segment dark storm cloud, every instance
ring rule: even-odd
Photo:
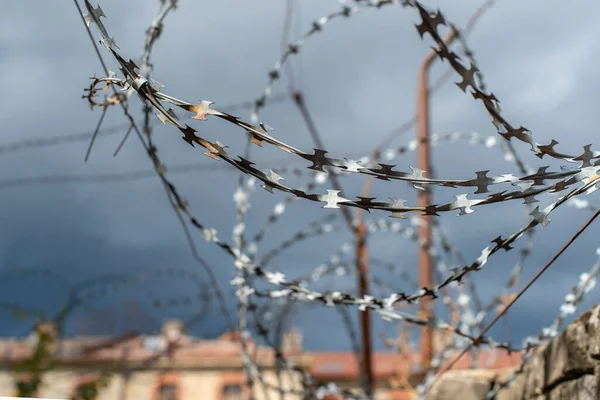
[[[168,264],[200,271],[200,266],[191,259],[181,229],[156,178],[127,183],[11,188],[0,192],[0,247],[3,269],[45,265],[77,279],[99,275],[108,270],[132,272]],[[598,28],[593,19],[600,5],[588,5],[584,14],[571,2],[549,6],[541,0],[516,4],[501,0],[484,16],[469,41],[492,92],[496,94],[510,120],[530,128],[539,141],[559,140],[567,149],[576,151],[595,138],[594,104],[599,82],[593,71],[598,55]],[[404,8],[388,8],[363,11],[348,20],[335,20],[301,49],[301,87],[328,149],[338,156],[365,153],[391,130],[413,115],[418,63],[431,44],[429,37],[421,42],[414,28],[417,16]],[[88,131],[94,127],[100,112],[91,112],[80,97],[90,75],[102,71],[72,3],[22,1],[5,4],[0,19],[0,84],[6,96],[0,111],[3,142]],[[200,98],[214,100],[217,106],[258,98],[279,52],[284,2],[223,0],[218,2],[180,0],[179,9],[169,16],[154,52],[155,78],[166,86],[164,92],[192,101]],[[150,163],[133,137],[116,159],[111,156],[120,139],[119,135],[99,139],[89,163],[83,164],[86,141],[4,155],[0,159],[0,179],[66,173],[108,173],[150,168]],[[527,335],[553,319],[562,297],[596,259],[593,234],[580,238],[579,242],[517,306],[509,319],[517,336]],[[198,217],[208,225],[216,227],[221,238],[229,241],[235,220],[232,196],[238,174],[230,172],[199,172],[173,176]],[[440,217],[448,234],[470,260],[475,259],[494,236],[512,234],[526,222],[526,207],[516,203],[482,207],[474,214],[458,218],[450,214]],[[449,83],[432,100],[432,129],[437,132],[474,131],[491,136],[495,132],[481,106]],[[156,2],[102,0],[107,26],[127,58],[140,55],[144,32],[156,11]],[[516,169],[494,150],[457,143],[434,149],[436,175],[453,178],[469,178],[475,170],[490,169],[496,173],[516,173]],[[328,259],[350,235],[330,234],[284,252],[275,265],[290,276],[300,276]],[[561,208],[548,228],[540,233],[523,277],[530,277],[575,230],[574,223],[583,224],[586,212]],[[308,348],[348,348],[348,343],[335,339],[344,331],[339,319],[331,318],[331,311],[300,311],[296,323],[304,329]],[[305,150],[314,146],[292,102],[266,108],[261,119],[276,129],[273,135]],[[265,251],[326,212],[317,205],[296,200],[265,241]],[[171,126],[157,127],[155,135],[165,163],[212,162],[185,144]],[[414,268],[417,253],[411,243],[388,233],[370,236],[371,254]],[[483,271],[473,274],[486,300],[499,293],[499,286],[516,260],[516,251],[493,257]],[[248,232],[256,233],[275,203],[285,198],[281,193],[270,194],[257,187],[248,217]],[[201,255],[210,262],[234,305],[229,281],[234,272],[230,259],[197,237]],[[233,154],[241,154],[244,135],[218,121],[197,124],[202,134],[230,145]],[[429,6],[442,8],[448,19],[462,26],[480,1],[428,2]],[[302,31],[308,29],[312,20],[337,8],[338,1],[302,1]],[[406,184],[389,183],[375,186],[374,196],[415,198]],[[344,193],[348,198],[360,192],[362,179],[344,177]],[[283,156],[273,150],[253,148],[252,159],[265,160]],[[517,146],[521,155],[532,167],[551,163],[531,156],[526,146]],[[436,202],[451,200],[459,191],[435,190]],[[105,125],[124,123],[118,108],[110,111]],[[351,287],[355,279],[325,283],[318,288]],[[413,155],[394,160],[403,169],[415,164]],[[182,291],[181,283],[173,282],[166,292]],[[390,327],[374,317],[377,332]],[[437,77],[447,66],[436,65],[431,74]],[[131,107],[138,116],[139,99],[131,98]],[[30,297],[43,302],[41,292],[32,292]],[[214,311],[209,321],[222,321]],[[20,330],[4,329],[6,335],[24,331]],[[104,53],[112,70],[117,65]],[[382,213],[373,213],[370,218],[387,217]],[[274,92],[286,90],[279,82]],[[54,289],[57,304],[62,293]]]

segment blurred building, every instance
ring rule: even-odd
[[[221,400],[248,399],[249,393],[243,367],[239,333],[233,332],[226,333],[213,341],[186,335],[179,321],[166,321],[160,335],[150,336],[130,335],[115,339],[88,336],[62,340],[54,348],[56,363],[50,372],[45,373],[37,396],[58,399],[72,399],[105,371],[115,371],[97,399],[107,400]],[[335,383],[338,388],[353,389],[360,387],[360,374],[356,356],[350,352],[303,352],[301,333],[292,330],[286,334],[281,349],[286,358],[318,381]],[[413,352],[403,355],[393,352],[374,353],[373,361],[377,399],[413,399],[410,388],[420,378],[418,374],[419,356]],[[258,366],[264,385],[257,384],[254,388],[255,399],[280,398],[276,387],[283,387],[297,393],[286,395],[286,399],[300,399],[301,375],[284,372],[277,377],[275,350],[248,342],[248,351]],[[27,376],[15,373],[15,367],[21,362],[31,356],[35,343],[30,339],[0,339],[0,396],[14,396],[16,380],[26,380]],[[511,367],[520,364],[521,355],[495,351],[479,352],[481,364],[495,369]],[[454,368],[471,368],[474,354],[461,360]]]

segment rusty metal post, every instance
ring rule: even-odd
[[[356,270],[358,277],[358,285],[360,296],[363,297],[368,294],[368,255],[366,243],[366,234],[367,232],[365,224],[361,222],[355,224],[349,209],[342,206],[341,211],[347,224],[349,230],[354,234],[356,242]],[[367,389],[370,397],[374,387],[374,378],[372,360],[370,318],[368,310],[360,313],[362,338],[362,372],[366,379]],[[300,91],[293,92],[293,98],[301,113],[315,144],[321,149],[325,148],[322,140],[302,95]],[[341,185],[335,174],[328,174],[333,187],[337,190],[342,191]],[[368,190],[369,184],[364,189]],[[361,220],[358,217],[356,221]]]
[[[429,98],[428,75],[429,68],[437,55],[432,49],[423,60],[419,69],[416,113],[417,117],[416,121],[418,146],[417,157],[417,168],[426,171],[429,175],[431,170],[429,134],[429,124],[430,120],[429,109]],[[429,288],[433,287],[433,269],[429,249],[431,242],[431,233],[430,216],[422,215],[420,220],[424,223],[418,227],[419,241],[424,244],[418,247],[419,286]],[[434,352],[433,331],[431,327],[421,326],[420,334],[421,367],[425,370],[429,369]],[[417,196],[417,203],[419,207],[424,207],[432,203],[430,189],[427,184],[424,190],[419,190]],[[433,311],[433,303],[431,298],[425,297],[420,300],[420,310],[422,318],[429,318]],[[444,40],[448,46],[456,37],[457,31],[452,29]]]
[[[371,397],[375,387],[372,358],[371,340],[370,314],[368,308],[360,314],[362,330],[362,363],[367,385],[367,396]],[[359,290],[362,295],[368,294],[368,250],[366,241],[367,231],[366,226],[362,220],[356,229],[356,250],[358,273],[358,280]]]

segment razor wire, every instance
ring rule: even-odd
[[[379,169],[363,168],[357,160],[346,159],[342,160],[328,158],[325,150],[317,150],[311,155],[277,140],[267,133],[270,128],[261,122],[260,129],[241,121],[236,117],[210,108],[210,102],[204,101],[197,105],[186,102],[159,92],[161,85],[155,82],[151,83],[136,73],[137,65],[132,61],[126,62],[111,46],[107,46],[120,64],[123,73],[128,77],[124,80],[110,77],[111,83],[129,91],[137,91],[139,96],[147,100],[157,109],[159,118],[164,122],[171,122],[184,133],[184,139],[191,145],[196,143],[209,150],[208,156],[212,158],[220,158],[240,170],[264,182],[266,188],[284,191],[309,200],[326,202],[328,208],[339,208],[339,204],[366,209],[378,209],[390,211],[394,214],[405,212],[424,211],[426,215],[433,215],[443,211],[459,210],[462,215],[473,211],[472,207],[520,198],[530,202],[536,201],[533,196],[549,191],[563,190],[574,183],[596,175],[596,168],[589,166],[569,171],[553,172],[546,172],[547,167],[540,168],[536,174],[518,178],[510,174],[487,178],[487,171],[479,171],[476,179],[466,180],[428,179],[423,176],[424,172],[413,168],[412,173],[393,171],[393,166],[381,164]],[[197,114],[193,118],[203,120],[209,115],[214,115],[243,128],[252,135],[253,141],[260,143],[264,141],[288,152],[293,153],[314,163],[310,168],[322,171],[325,166],[338,168],[350,172],[370,175],[383,180],[400,180],[409,182],[419,187],[425,184],[432,184],[444,186],[477,187],[476,193],[486,193],[489,186],[504,183],[516,183],[521,185],[521,192],[499,193],[491,195],[486,199],[471,200],[467,199],[467,194],[456,195],[457,201],[437,206],[433,205],[424,208],[414,207],[406,207],[402,199],[396,199],[391,203],[374,202],[372,198],[353,201],[339,196],[337,191],[328,190],[328,195],[311,194],[282,185],[279,181],[283,178],[271,170],[267,174],[253,167],[253,163],[243,158],[235,160],[228,156],[223,145],[219,143],[212,143],[196,135],[194,129],[180,123],[172,109],[168,112],[159,101],[169,102],[178,107]],[[560,181],[554,185],[537,190],[530,187],[540,185],[545,180],[557,180],[562,178],[575,178]],[[102,43],[111,43],[105,37]]]
[[[123,69],[123,71],[132,76],[136,76],[131,73],[130,67],[131,69],[131,65],[126,63],[111,47],[112,46],[107,46],[109,49],[122,64],[126,64]],[[578,176],[580,176],[582,180],[588,178],[586,179],[590,180],[590,177],[587,176],[593,172],[585,169],[587,168],[582,168],[582,174]],[[546,211],[545,213],[541,213],[537,210],[536,213],[534,221],[539,223],[538,220],[543,218],[548,212],[548,210],[544,210]],[[188,105],[184,104],[179,104],[179,101],[172,100],[174,99],[172,98],[168,98],[168,99],[173,101],[175,105],[179,105],[185,107],[189,107],[189,102]],[[582,193],[582,191],[583,190],[577,189],[573,191],[572,190],[569,196],[573,196],[573,195]],[[592,180],[593,181],[587,183],[584,187],[586,190],[591,188],[595,182]],[[550,210],[562,203],[560,201],[549,207],[549,211]],[[162,116],[167,119],[165,120],[169,120],[173,119],[171,122],[175,121],[172,116],[170,113],[169,116],[165,117],[165,115]],[[251,130],[251,133],[255,134],[262,138],[262,134],[260,134],[260,135],[255,132],[256,128],[252,128],[255,130]],[[103,38],[103,42],[106,43],[111,43],[105,39],[107,38]],[[209,111],[205,110],[204,110],[202,106],[199,107],[203,109],[204,114]],[[164,99],[166,98],[162,95],[161,95],[157,97]],[[572,175],[571,173],[566,173],[567,176]],[[595,179],[595,174],[591,176],[591,177]],[[146,85],[142,87],[147,89],[147,85]],[[502,245],[507,245],[506,240],[504,244]],[[258,174],[254,173],[250,175],[256,175]],[[219,149],[223,149],[222,145]],[[246,162],[242,164],[248,164],[248,162]],[[184,131],[188,128],[183,128]],[[217,154],[220,150],[217,149]],[[460,276],[464,275],[465,274],[460,274]],[[189,133],[189,130],[185,131]],[[273,185],[271,186],[275,187],[277,186]],[[533,224],[537,226],[537,223]],[[489,247],[487,251],[491,251],[489,249]],[[222,158],[220,153],[219,156]],[[205,103],[202,104],[206,105]],[[239,122],[242,124],[244,123]],[[579,171],[578,174],[580,174]],[[498,246],[495,247],[498,248]],[[176,125],[178,124],[177,122]]]
[[[135,90],[142,99],[153,104],[163,122],[167,121],[177,126],[184,134],[184,140],[191,144],[196,143],[209,150],[208,157],[221,158],[231,165],[263,182],[266,190],[278,189],[308,200],[327,202],[326,208],[338,208],[342,206],[390,211],[397,217],[406,212],[422,211],[428,215],[435,215],[439,212],[457,210],[463,215],[474,211],[472,207],[515,199],[524,199],[526,203],[536,202],[534,196],[542,193],[563,191],[576,183],[584,183],[581,187],[574,189],[541,211],[536,207],[531,214],[531,220],[523,229],[505,239],[499,237],[493,240],[496,246],[488,246],[473,264],[454,271],[453,275],[432,289],[422,289],[416,296],[398,296],[391,304],[397,300],[414,301],[427,295],[434,297],[436,292],[453,282],[459,282],[469,271],[481,269],[490,256],[501,249],[509,250],[512,243],[536,226],[550,223],[547,217],[554,209],[581,194],[588,194],[596,190],[598,164],[591,165],[591,161],[599,157],[600,153],[592,152],[587,145],[582,156],[570,156],[553,151],[554,143],[543,147],[529,140],[524,128],[514,129],[500,116],[495,97],[485,94],[470,77],[476,73],[473,63],[469,71],[459,63],[460,58],[445,46],[437,33],[437,26],[445,23],[441,13],[433,15],[425,10],[418,2],[407,1],[402,4],[417,9],[424,21],[418,27],[420,34],[429,33],[439,46],[437,50],[441,58],[446,59],[464,79],[459,85],[464,91],[471,85],[475,99],[480,99],[497,124],[501,125],[507,132],[497,132],[509,141],[513,137],[530,144],[540,159],[544,155],[570,162],[581,162],[580,168],[555,172],[547,172],[545,167],[521,177],[515,177],[511,174],[489,178],[486,171],[478,172],[475,180],[457,180],[429,179],[424,177],[424,171],[413,169],[412,174],[393,170],[394,166],[381,164],[379,169],[365,169],[358,160],[327,158],[325,150],[315,150],[315,154],[310,155],[278,141],[268,134],[269,128],[261,122],[260,129],[245,123],[229,114],[214,110],[205,102],[195,105],[160,93],[157,85],[140,80],[131,61],[127,62],[113,48],[116,44],[106,33],[105,27],[100,29],[104,44],[120,63],[126,79],[110,81],[127,90]],[[253,167],[251,162],[242,158],[234,160],[227,155],[224,146],[218,142],[212,143],[195,135],[193,128],[180,124],[172,109],[166,111],[158,100],[169,102],[187,111],[197,112],[196,119],[204,119],[207,114],[211,114],[240,126],[251,135],[255,144],[267,142],[312,162],[313,166],[308,168],[324,171],[324,167],[374,176],[382,180],[399,180],[411,183],[418,188],[424,185],[436,185],[448,187],[477,187],[477,193],[486,193],[488,186],[505,183],[511,183],[521,187],[521,194],[501,192],[492,194],[485,200],[468,200],[466,194],[457,196],[455,202],[422,208],[406,207],[401,199],[393,199],[392,203],[375,202],[373,198],[360,198],[359,202],[346,199],[331,191],[326,195],[311,194],[279,184],[282,177],[271,171],[265,173]],[[243,254],[241,248],[232,248],[216,239],[216,231],[204,228],[198,221],[193,224],[200,228],[210,240],[214,242],[235,258],[237,267],[249,276],[249,271],[257,277],[264,278],[270,283],[290,290],[285,296],[299,300],[323,301],[327,304],[353,304],[363,308],[385,310],[384,315],[390,310],[378,303],[378,299],[354,299],[347,295],[330,295],[302,290],[301,286],[285,281],[285,277],[265,271],[260,266],[251,264],[251,259]],[[239,288],[238,295],[242,302],[252,294],[263,296],[242,283],[235,281]],[[100,8],[94,10],[87,7],[98,26]],[[373,1],[368,4],[382,5],[396,3],[391,1]],[[543,185],[544,180],[558,180],[554,185]],[[273,298],[273,292],[266,292],[268,297]],[[543,188],[533,189],[535,185]]]

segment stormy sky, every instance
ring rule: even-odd
[[[75,312],[67,324],[69,333],[110,333],[134,329],[150,332],[165,318],[189,318],[203,307],[207,286],[197,284],[192,275],[207,283],[206,274],[193,258],[180,225],[157,178],[148,173],[137,179],[114,178],[135,171],[150,171],[151,164],[136,138],[131,136],[117,157],[112,155],[126,129],[126,121],[119,107],[109,109],[103,128],[120,127],[115,134],[100,135],[86,164],[83,157],[101,110],[91,111],[81,96],[92,75],[103,76],[102,68],[73,2],[22,1],[5,3],[0,18],[0,82],[3,98],[0,116],[0,301],[0,335],[17,336],[28,334],[32,318],[15,318],[10,303],[54,314],[68,300],[68,288],[102,276],[145,276],[141,284],[101,289]],[[489,89],[501,102],[503,113],[514,125],[528,127],[538,142],[559,141],[562,152],[579,152],[596,137],[595,112],[600,79],[594,72],[599,52],[598,2],[499,1],[484,14],[468,40]],[[306,43],[292,63],[299,87],[328,151],[338,158],[363,156],[415,113],[417,69],[432,43],[428,36],[422,41],[416,32],[417,12],[397,6],[363,10],[350,18],[333,21]],[[153,53],[154,78],[165,85],[163,92],[189,101],[212,100],[216,109],[258,98],[280,53],[285,1],[180,0],[178,9],[169,15]],[[220,238],[230,242],[235,219],[233,195],[240,174],[185,144],[172,126],[155,124],[154,136],[166,167],[188,164],[219,165],[223,168],[169,175],[202,223],[217,229]],[[593,225],[519,301],[493,333],[496,339],[516,342],[552,322],[565,295],[597,259],[598,227]],[[458,217],[454,211],[437,217],[446,234],[470,263],[493,238],[513,233],[527,223],[528,208],[519,201],[478,208],[474,214]],[[431,99],[432,133],[473,132],[490,137],[496,133],[484,108],[453,85],[454,76]],[[519,173],[498,149],[458,141],[433,148],[434,172],[439,178],[471,179],[475,171],[490,170],[490,175]],[[137,59],[144,45],[144,33],[158,9],[158,0],[101,1],[106,25],[125,58]],[[521,288],[588,219],[591,212],[564,206],[551,215],[552,224],[534,234],[535,245],[520,280]],[[350,237],[337,210],[336,231],[292,246],[270,264],[290,277],[301,276],[329,259]],[[350,348],[343,322],[335,310],[300,305],[293,310],[292,325],[303,331],[306,348],[318,350]],[[315,146],[293,100],[267,106],[260,117],[280,140],[307,151]],[[259,245],[262,255],[332,211],[312,202],[296,200]],[[416,250],[413,243],[394,233],[377,233],[368,238],[370,255],[402,267],[416,277]],[[484,303],[499,295],[519,252],[494,254],[483,270],[472,274]],[[226,295],[231,314],[235,315],[235,297],[230,282],[235,270],[230,257],[191,230],[200,254],[210,265]],[[211,118],[192,123],[204,137],[228,144],[230,154],[242,154],[246,140],[242,130]],[[341,7],[333,0],[297,0],[290,38],[296,38],[310,28],[312,21]],[[252,194],[246,227],[249,235],[256,234],[285,193],[268,193],[257,185]],[[308,167],[308,162],[266,146],[252,148],[251,158],[261,168],[280,166]],[[448,20],[461,28],[483,1],[429,1],[425,5],[442,10]],[[228,327],[209,287],[210,312],[190,329],[194,334],[213,337]],[[403,182],[376,182],[371,193],[379,198],[401,197],[414,204],[416,192]],[[313,286],[317,290],[355,290],[355,276],[327,278]],[[548,165],[555,169],[566,163],[536,158],[525,144],[515,143],[518,154],[533,168]],[[397,290],[414,291],[410,283],[373,265],[370,270]],[[342,177],[345,198],[359,195],[365,177],[353,175]],[[462,190],[438,187],[432,191],[435,203],[450,201]],[[28,141],[88,133],[88,137],[46,145],[32,145]],[[375,335],[397,333],[397,326],[373,317]],[[391,160],[403,171],[417,164],[410,152]],[[285,183],[299,188],[309,179],[308,168],[303,176],[285,175]],[[394,140],[395,147],[407,143],[416,134],[414,128]],[[136,118],[141,118],[141,103],[133,95],[129,105]],[[444,73],[448,67],[437,61],[431,71],[432,80]],[[578,313],[597,303],[597,292],[591,292]],[[288,93],[285,78],[274,85],[273,93]],[[117,70],[117,63],[101,48],[110,70]],[[168,268],[186,271],[190,275],[158,273]],[[539,197],[541,207],[557,199],[548,195]],[[372,212],[367,219],[387,218],[387,213]],[[250,110],[236,110],[235,114],[247,121]],[[592,204],[598,204],[596,192],[586,198]],[[328,182],[317,189],[321,194],[331,186]],[[386,294],[385,290],[372,286],[375,293]]]

